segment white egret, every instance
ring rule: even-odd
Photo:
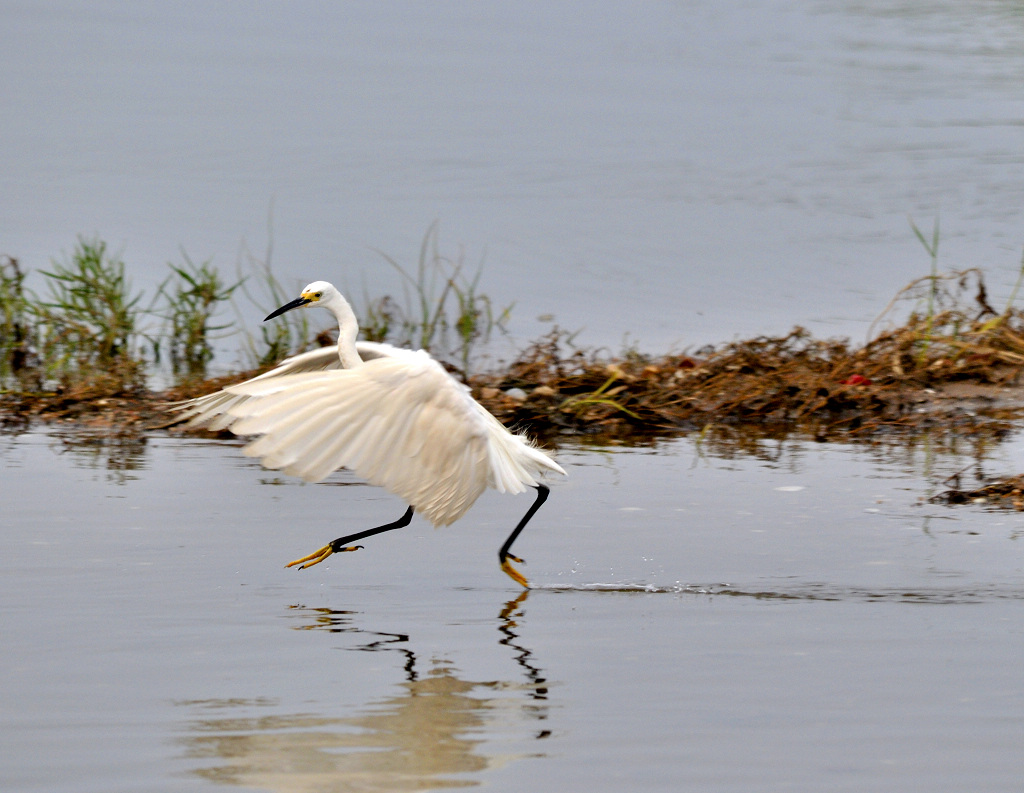
[[[501,492],[520,493],[532,486],[538,492],[534,502],[498,551],[501,569],[524,588],[529,583],[510,561],[523,562],[509,552],[512,544],[548,496],[549,490],[539,479],[544,472],[566,472],[522,434],[512,434],[481,405],[426,352],[401,349],[383,344],[357,343],[358,321],[348,302],[332,284],[318,280],[305,287],[300,296],[269,314],[265,321],[297,308],[319,305],[332,313],[340,325],[337,351],[328,348],[294,356],[266,373],[218,392],[171,406],[193,427],[231,430],[234,434],[260,436],[243,449],[246,455],[260,458],[263,465],[316,483],[342,467],[400,496],[410,506],[399,520],[338,538],[318,550],[286,565],[304,568],[320,563],[332,554],[362,548],[349,543],[409,525],[415,510],[436,526],[448,525],[461,518],[488,486]]]

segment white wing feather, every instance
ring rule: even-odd
[[[206,428],[212,431],[228,429],[234,420],[229,411],[249,397],[242,395],[230,393],[225,389],[201,397],[169,405],[168,409],[173,412],[180,412],[182,421],[187,421],[187,426],[193,428]],[[336,346],[327,346],[289,357],[272,369],[246,382],[248,383],[301,373],[340,369],[341,363]],[[357,342],[356,347],[363,361],[400,354],[404,351],[390,345],[371,342]]]
[[[398,495],[436,525],[448,525],[462,516],[488,486],[513,494],[537,483],[536,477],[543,469],[564,473],[560,467],[521,436],[511,434],[428,354],[396,349],[395,354],[371,360],[356,368],[260,377],[224,390],[234,400],[217,419],[237,434],[262,436],[244,449],[247,455],[261,458],[264,466],[316,482],[343,466]]]
[[[263,465],[316,483],[343,466],[400,496],[435,525],[447,525],[461,517],[487,487],[514,494],[536,484],[541,471],[566,472],[525,437],[510,433],[427,353],[361,341],[356,345],[364,365],[342,370],[336,347],[325,347],[288,358],[272,370],[240,384],[171,406],[191,426],[262,436],[244,448],[247,455],[261,458]]]

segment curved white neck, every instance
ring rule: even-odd
[[[338,354],[343,368],[355,368],[363,363],[357,351],[355,344],[359,329],[358,321],[353,310],[346,300],[338,294],[328,302],[321,304],[333,313],[339,324],[338,349]]]

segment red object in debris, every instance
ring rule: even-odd
[[[840,383],[843,385],[868,385],[872,384],[872,381],[865,377],[859,374],[855,374]]]

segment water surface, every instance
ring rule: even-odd
[[[515,303],[511,329],[519,343],[548,330],[551,316],[587,344],[619,347],[627,340],[655,352],[808,325],[819,335],[848,334],[860,339],[897,289],[928,271],[928,258],[910,231],[908,215],[928,230],[941,217],[943,268],[985,267],[996,303],[1009,293],[1024,242],[1024,101],[1024,18],[1013,2],[651,2],[639,9],[610,1],[577,6],[546,3],[212,3],[199,8],[154,2],[33,2],[6,2],[0,22],[0,101],[6,110],[0,138],[2,252],[37,270],[73,247],[76,234],[99,234],[121,252],[149,294],[181,252],[231,272],[243,246],[262,258],[270,242],[277,272],[291,288],[325,277],[357,294],[399,292],[399,283],[377,249],[411,265],[429,223],[439,220],[443,252],[486,267],[481,287],[502,306]]]
[[[1024,774],[1024,568],[1021,517],[975,505],[951,508],[926,502],[956,470],[1019,474],[1024,452],[1018,441],[990,450],[925,438],[893,448],[764,441],[752,455],[681,439],[644,448],[565,446],[558,453],[569,473],[515,547],[535,588],[525,596],[497,570],[495,551],[528,503],[488,493],[459,524],[437,533],[421,522],[303,573],[282,566],[338,535],[399,517],[403,504],[344,475],[312,487],[261,470],[232,444],[160,436],[97,442],[53,428],[0,437],[1,603],[0,784],[23,791],[416,790],[474,787],[545,791],[1012,791]],[[929,265],[906,220],[942,221],[941,266],[983,266],[996,307],[1012,285],[1023,239],[1024,18],[1014,2],[658,2],[641,6],[471,3],[129,5],[95,2],[7,2],[0,16],[1,251],[37,272],[84,234],[106,238],[150,295],[180,251],[231,272],[245,250],[270,257],[287,285],[326,277],[358,295],[399,290],[378,250],[411,264],[429,223],[439,220],[443,253],[485,265],[481,287],[501,306],[514,302],[511,345],[536,337],[556,321],[590,346],[636,342],[652,352],[809,325],[815,333],[861,336],[892,294]]]
[[[1014,465],[1019,444],[988,451],[981,463],[922,444],[909,451],[789,442],[764,443],[758,456],[713,457],[686,438],[643,449],[563,447],[558,456],[569,472],[516,545],[535,588],[525,595],[497,569],[495,550],[529,500],[488,493],[457,525],[436,532],[421,521],[308,571],[285,570],[283,563],[354,527],[378,524],[403,510],[394,498],[342,474],[313,487],[259,469],[232,444],[160,436],[113,449],[50,431],[3,438],[4,508],[0,517],[5,687],[0,692],[0,779],[5,789],[29,791],[302,790],[425,790],[487,785],[496,790],[861,790],[1002,791],[1014,789],[1024,770],[1019,748],[1024,737],[1024,567],[1021,518],[977,505],[953,508],[926,503],[947,475],[968,465],[996,471]]]

